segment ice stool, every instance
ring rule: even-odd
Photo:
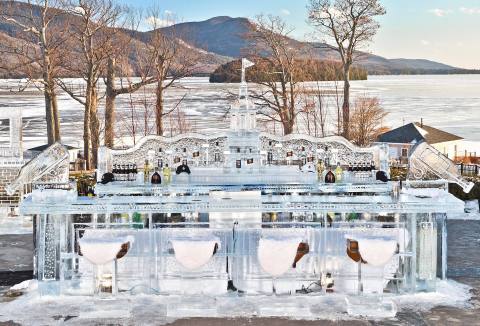
[[[79,241],[79,254],[83,256],[87,260],[94,265],[93,289],[94,295],[103,298],[108,298],[116,295],[118,290],[117,283],[117,260],[125,256],[128,252],[133,242],[133,237],[129,236],[107,237],[103,233],[96,235],[91,235],[87,231]],[[112,273],[102,273],[107,265],[114,263],[114,264]]]
[[[267,273],[272,276],[272,290],[275,295],[277,293],[275,285],[275,282],[277,278],[288,272],[291,267],[295,268],[296,264],[304,255],[308,253],[309,249],[308,243],[304,242],[303,238],[297,235],[284,236],[270,234],[270,235],[261,237],[259,241],[257,254],[259,263],[262,269]]]
[[[392,258],[398,249],[398,243],[396,238],[385,236],[358,236],[352,237],[347,235],[347,255],[354,261],[358,263],[358,279],[357,296],[350,296],[346,298],[347,308],[348,315],[386,318],[390,318],[396,316],[397,308],[394,302],[383,297],[383,287],[380,294],[375,293],[366,295],[363,291],[362,268],[362,264],[378,267],[382,269],[382,281],[383,279],[383,270],[385,266]]]

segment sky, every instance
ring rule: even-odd
[[[379,19],[381,28],[372,43],[363,50],[389,58],[429,59],[458,67],[480,69],[480,0],[384,0],[380,1],[386,9],[387,14]],[[253,18],[260,13],[277,15],[283,17],[294,30],[292,36],[302,40],[324,40],[321,34],[317,33],[307,22],[307,7],[308,0],[121,0],[121,2],[137,7],[148,8],[155,6],[161,9],[166,21],[172,20],[184,22],[205,20],[215,16],[224,16]],[[175,19],[168,19],[171,15]]]

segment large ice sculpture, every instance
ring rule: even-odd
[[[472,182],[467,182],[459,175],[458,170],[454,162],[453,162],[440,152],[425,142],[421,142],[414,147],[409,158],[409,171],[411,175],[417,179],[425,178],[427,173],[430,173],[436,176],[444,179],[450,182],[458,184],[463,189],[465,193],[469,193],[474,185]]]
[[[32,183],[38,180],[43,176],[53,171],[66,161],[68,162],[69,156],[68,150],[61,144],[57,142],[49,147],[21,168],[18,176],[10,185],[6,186],[6,190],[9,195],[13,195],[15,191],[25,184]],[[62,182],[68,182],[68,169],[66,175],[59,176]]]

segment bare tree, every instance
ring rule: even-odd
[[[106,73],[105,83],[106,87],[105,100],[105,146],[113,149],[115,138],[115,103],[117,96],[124,94],[130,94],[137,91],[146,85],[151,84],[156,82],[157,78],[154,73],[154,56],[151,50],[150,52],[148,46],[134,38],[134,34],[139,30],[139,24],[143,17],[131,12],[128,26],[130,30],[128,33],[122,33],[112,45],[112,50],[108,59]],[[141,79],[134,81],[130,76],[131,72],[129,68],[134,65],[134,74]],[[116,87],[117,73],[121,74],[120,85]]]
[[[310,0],[309,9],[309,20],[320,32],[324,33],[336,43],[343,67],[344,92],[342,109],[343,127],[343,136],[349,139],[350,101],[350,74],[351,68],[356,59],[356,56],[360,54],[358,50],[367,45],[372,39],[377,32],[380,26],[375,19],[378,16],[384,15],[386,12],[379,0]]]
[[[327,92],[321,88],[321,84],[317,81],[313,89],[307,89],[303,90],[304,99],[302,101],[304,106],[300,115],[302,117],[304,126],[307,134],[316,137],[325,137],[327,134],[327,125],[326,125],[328,106],[326,96],[327,96]]]
[[[67,10],[73,15],[69,23],[70,41],[64,45],[71,48],[69,59],[65,65],[65,69],[75,76],[80,76],[84,81],[84,87],[80,87],[76,84],[68,84],[60,79],[56,79],[57,84],[69,95],[84,106],[84,153],[87,169],[94,167],[97,161],[97,152],[100,145],[100,121],[97,113],[99,100],[98,82],[108,63],[108,59],[112,57],[112,46],[119,34],[123,10],[111,0],[72,0],[68,5]]]
[[[296,119],[299,109],[298,101],[299,89],[298,84],[302,79],[300,75],[301,73],[297,67],[297,61],[300,55],[300,49],[292,45],[288,36],[292,31],[280,17],[274,16],[267,16],[259,15],[253,25],[255,28],[244,37],[250,40],[253,44],[250,54],[257,66],[255,70],[260,74],[254,77],[254,82],[262,86],[260,91],[252,92],[251,96],[257,104],[264,108],[261,113],[270,119],[282,124],[284,134],[289,134],[293,132]]]
[[[44,95],[48,145],[61,139],[57,95],[54,80],[58,73],[63,54],[60,46],[64,40],[64,34],[58,27],[58,22],[63,14],[59,8],[59,1],[53,0],[40,0],[32,1],[28,0],[25,5],[14,1],[6,1],[0,4],[0,21],[13,25],[15,29],[20,30],[19,37],[22,41],[13,41],[9,44],[4,44],[2,53],[16,56],[16,65],[8,69],[20,71],[27,76],[28,80],[41,89]]]
[[[164,135],[163,117],[172,112],[178,105],[170,111],[166,111],[164,105],[164,94],[167,89],[174,86],[182,78],[192,75],[198,67],[198,55],[182,41],[177,36],[174,27],[165,32],[160,29],[165,21],[159,14],[158,9],[154,8],[150,11],[149,20],[153,28],[148,42],[151,56],[153,60],[154,72],[154,76],[156,80],[156,88],[155,93],[156,97],[155,112],[156,135]],[[167,18],[172,21],[171,17]]]
[[[359,146],[368,146],[382,133],[389,129],[383,127],[383,121],[387,114],[382,107],[378,98],[374,97],[361,97],[356,99],[354,109],[351,118],[351,140]]]

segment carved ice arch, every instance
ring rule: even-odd
[[[135,163],[139,167],[143,166],[145,159],[149,159],[154,165],[158,165],[160,159],[163,164],[175,165],[186,158],[190,163],[201,167],[218,166],[225,162],[227,153],[231,150],[229,147],[234,139],[242,138],[241,134],[229,131],[225,131],[209,135],[194,133],[188,133],[170,137],[151,135],[143,138],[131,148],[125,149],[110,149],[103,147],[99,150],[98,179],[106,172],[111,171],[113,164],[130,164]],[[258,148],[264,160],[268,159],[266,154],[272,151],[274,160],[283,160],[290,151],[295,153],[295,158],[310,157],[317,159],[322,158],[325,153],[331,154],[332,163],[350,164],[363,162],[368,164],[373,161],[384,171],[388,171],[388,150],[380,145],[367,148],[358,147],[339,135],[322,138],[318,138],[302,134],[294,134],[283,136],[278,136],[267,133],[260,133],[252,132],[258,136],[243,139],[250,141],[249,146]]]

